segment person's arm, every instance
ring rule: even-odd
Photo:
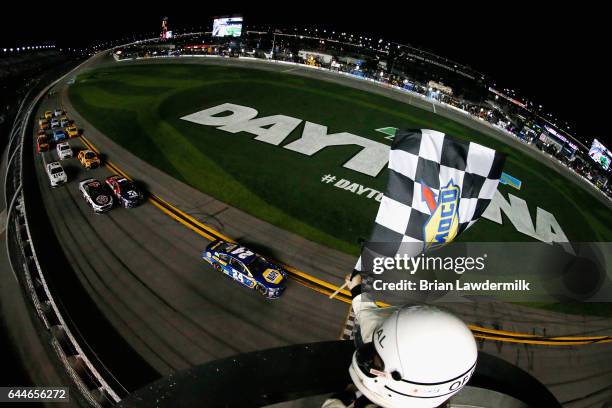
[[[362,277],[358,274],[348,275],[345,279],[348,288],[351,292],[352,300],[352,307],[356,322],[360,329],[361,341],[366,342],[371,341],[372,335],[376,328],[384,318],[388,317],[396,308],[382,308],[378,306],[369,293],[362,292]]]
[[[362,277],[358,274],[354,274],[345,276],[345,280],[347,287],[351,292],[352,304],[352,309],[357,319],[363,311],[375,309],[379,309],[375,302],[369,294],[362,292]]]

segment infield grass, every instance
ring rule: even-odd
[[[253,140],[254,136],[246,133],[231,134],[214,128],[185,121],[179,117],[227,102],[256,108],[260,116],[281,114],[328,126],[328,133],[345,131],[390,144],[376,129],[391,126],[399,128],[431,128],[505,152],[508,156],[504,171],[524,182],[521,191],[500,184],[499,188],[505,198],[512,194],[527,201],[532,221],[535,225],[536,208],[540,207],[553,214],[571,241],[612,241],[612,212],[587,192],[544,164],[499,141],[450,120],[385,97],[327,82],[276,72],[202,65],[170,64],[103,67],[79,76],[69,90],[70,99],[77,110],[102,132],[134,154],[172,176],[216,198],[266,221],[311,240],[350,254],[359,254],[358,238],[368,236],[378,207],[378,201],[353,194],[320,181],[327,173],[384,192],[387,180],[384,169],[376,179],[345,168],[341,165],[359,150],[357,146],[340,146],[326,149],[310,157],[276,146]],[[504,215],[502,226],[483,218],[458,239],[465,241],[528,241],[532,239],[518,232]],[[610,304],[564,305],[530,303],[534,306],[565,312],[611,315]],[[302,124],[281,145],[285,145],[301,136]]]
[[[242,209],[259,218],[315,241],[351,254],[358,254],[357,238],[368,236],[378,206],[377,202],[322,183],[320,178],[327,173],[383,192],[386,184],[386,171],[374,178],[345,168],[341,165],[359,150],[358,146],[342,146],[325,149],[311,157],[254,140],[252,135],[245,133],[232,134],[179,119],[185,115],[227,102],[256,108],[261,116],[282,114],[328,126],[328,133],[345,131],[390,144],[376,129],[388,126],[403,128],[431,128],[488,146],[508,154],[505,171],[524,182],[520,192],[500,184],[500,189],[506,198],[509,193],[526,200],[534,223],[537,206],[555,215],[570,240],[585,241],[610,241],[612,237],[612,213],[587,193],[547,166],[494,139],[447,119],[385,97],[327,82],[286,74],[258,70],[200,65],[170,64],[152,64],[104,68],[81,75],[70,89],[70,98],[76,109],[104,133],[136,155],[176,178],[231,205]],[[483,218],[459,239],[475,241],[521,241],[530,239],[521,234],[505,218],[502,226]],[[283,145],[300,137],[303,123],[284,141]]]

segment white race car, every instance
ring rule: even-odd
[[[58,119],[54,118],[53,118],[50,123],[52,129],[53,128],[60,127],[60,123]]]
[[[52,162],[46,165],[46,170],[50,183],[51,187],[56,187],[67,182],[67,176],[64,170],[59,162]]]
[[[83,180],[79,184],[79,189],[86,201],[96,213],[103,213],[111,209],[113,205],[113,200],[111,195],[106,186],[97,180],[92,178]]]
[[[73,152],[68,142],[57,143],[56,149],[59,159],[62,160],[73,157]]]
[[[54,118],[55,117],[58,117],[64,114],[64,111],[61,109],[55,109],[53,113]]]

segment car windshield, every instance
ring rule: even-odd
[[[270,268],[270,264],[262,257],[258,256],[249,264],[249,269],[254,272],[259,273],[263,273],[265,270]]]
[[[122,179],[124,180],[121,180],[117,183],[120,185],[121,189],[125,191],[134,190],[134,187],[132,182],[126,179]]]
[[[60,150],[69,150],[70,148],[69,146],[65,145],[60,145]]]
[[[230,258],[230,265],[237,270],[241,272],[243,272],[245,271],[243,265],[238,261],[232,258]]]
[[[87,159],[91,159],[95,157],[95,154],[92,152],[89,152],[85,153],[85,158]]]
[[[91,196],[101,195],[106,194],[106,192],[102,184],[98,182],[93,182],[88,185],[88,189]]]
[[[51,169],[51,174],[55,175],[56,174],[62,173],[63,172],[62,168],[58,167],[55,167]]]

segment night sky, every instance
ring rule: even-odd
[[[386,39],[414,46],[467,65],[496,79],[499,87],[509,87],[543,106],[547,110],[573,125],[570,131],[583,140],[597,138],[612,146],[607,107],[610,88],[609,71],[609,38],[610,22],[606,21],[608,13],[603,7],[563,8],[557,4],[547,10],[535,9],[533,3],[506,2],[507,9],[493,9],[490,3],[463,3],[451,7],[442,3],[424,2],[419,6],[413,2],[394,5],[371,2],[369,6],[357,1],[352,3],[342,2],[342,8],[328,8],[332,2],[287,2],[286,6],[264,2],[240,4],[235,2],[226,7],[207,1],[198,6],[169,2],[164,6],[155,6],[140,2],[138,7],[115,2],[91,3],[62,2],[61,6],[45,8],[20,6],[4,19],[0,47],[50,40],[64,46],[84,46],[93,41],[119,38],[137,32],[159,32],[161,17],[168,16],[173,29],[209,24],[215,15],[244,14],[246,24],[315,24]]]

